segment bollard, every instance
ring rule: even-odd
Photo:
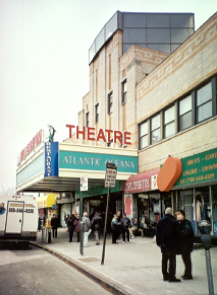
[[[48,229],[48,243],[51,243],[51,229]]]
[[[212,271],[210,254],[210,250],[209,250],[212,246],[212,242],[210,234],[211,226],[210,222],[209,222],[206,220],[202,220],[198,223],[198,227],[201,233],[201,241],[203,246],[205,250],[206,264],[207,271],[208,285],[209,291],[209,295],[214,295],[214,289]]]

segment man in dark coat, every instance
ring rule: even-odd
[[[125,232],[127,235],[127,241],[129,244],[129,232],[130,220],[126,215],[124,212],[122,219],[121,217],[121,227],[122,237],[123,241],[121,242],[125,243]]]
[[[53,233],[53,237],[57,238],[57,234],[58,222],[59,224],[58,219],[54,213],[53,216],[51,219],[51,224]]]
[[[172,210],[170,207],[166,209],[164,218],[160,219],[158,222],[157,227],[156,238],[156,242],[159,247],[161,247],[162,257],[162,269],[163,279],[164,281],[175,282],[180,282],[180,279],[175,278],[176,268],[176,254],[178,247],[180,243],[179,224],[177,220],[172,215]],[[169,273],[168,270],[168,262],[169,260]]]
[[[102,232],[103,224],[102,218],[103,217],[99,216],[98,212],[96,212],[94,217],[92,219],[92,229],[94,233],[96,242],[96,245],[99,245],[100,243],[100,232]]]
[[[183,276],[181,277],[185,280],[193,279],[192,274],[192,266],[190,254],[193,249],[193,240],[194,236],[193,229],[189,220],[185,219],[185,213],[183,210],[179,210],[174,214],[176,214],[178,222],[179,222],[181,235],[181,253],[182,257],[185,267],[185,271]]]

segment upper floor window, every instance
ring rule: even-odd
[[[87,112],[86,115],[86,127],[89,127],[89,112]]]
[[[98,102],[95,106],[95,123],[98,123],[99,121],[99,104]]]
[[[110,92],[108,95],[108,114],[112,113],[113,109],[113,92]]]
[[[139,141],[140,149],[144,148],[144,147],[148,146],[148,123],[147,121],[139,125]]]
[[[165,138],[169,137],[175,134],[175,107],[173,106],[168,109],[164,111],[164,138]]]
[[[122,103],[125,103],[127,98],[127,80],[124,80],[122,83]]]
[[[211,82],[201,88],[197,91],[196,92],[196,113],[197,123],[202,121],[212,116],[212,84]]]
[[[179,101],[179,130],[181,131],[186,129],[193,125],[192,118],[192,95],[190,95]]]
[[[152,118],[151,119],[151,144],[152,144],[159,141],[161,139],[160,136],[160,114],[157,115]]]

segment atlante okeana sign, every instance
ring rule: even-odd
[[[130,156],[102,154],[94,153],[77,152],[67,151],[60,151],[59,160],[59,169],[73,169],[86,170],[105,171],[106,167],[106,163],[114,163],[117,167],[117,172],[138,173],[138,164],[137,157]]]

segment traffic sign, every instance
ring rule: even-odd
[[[106,163],[106,168],[105,183],[105,187],[109,188],[114,187],[116,186],[116,182],[117,166],[115,164],[111,163],[106,162],[108,163]]]

